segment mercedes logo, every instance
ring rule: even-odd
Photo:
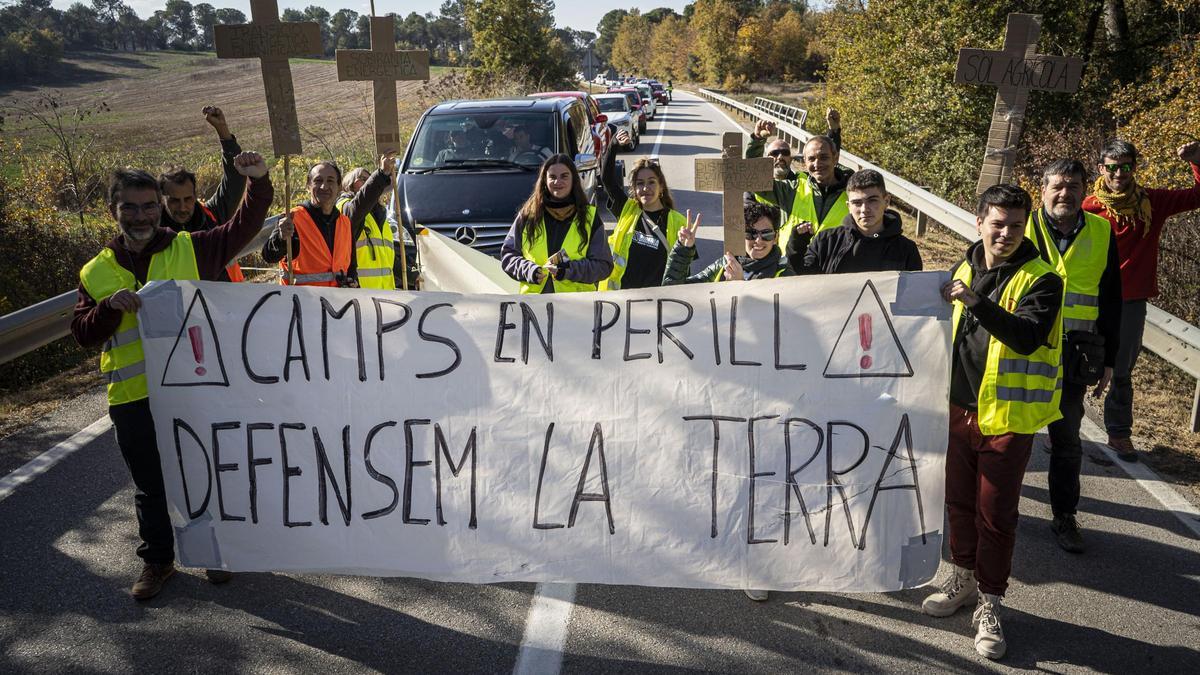
[[[476,241],[477,235],[475,228],[468,226],[460,226],[455,230],[454,237],[455,240],[465,245],[471,245]]]

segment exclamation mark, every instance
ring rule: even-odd
[[[860,344],[864,351],[869,351],[872,344],[872,319],[871,315],[867,313],[863,313],[858,317],[858,321]],[[872,364],[872,357],[868,354],[864,354],[860,359],[860,367],[865,370],[870,368]]]
[[[189,336],[195,360],[198,364],[194,371],[196,375],[202,376],[206,374],[206,368],[202,365],[204,361],[204,352],[201,328],[198,326],[193,326],[188,329]]]

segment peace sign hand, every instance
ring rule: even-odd
[[[700,216],[699,212],[693,222],[690,210],[685,213],[686,221],[686,225],[679,230],[677,242],[681,246],[690,248],[695,246],[696,236],[700,221]]]
[[[728,281],[745,281],[744,269],[732,253],[726,251],[725,258],[724,280]]]

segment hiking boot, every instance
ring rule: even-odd
[[[1134,462],[1138,460],[1138,453],[1130,438],[1115,438],[1110,436],[1107,445],[1117,453],[1119,459],[1129,462]]]
[[[225,570],[217,569],[206,569],[205,574],[209,582],[215,585],[225,583],[231,580],[233,576],[233,573]]]
[[[973,624],[977,630],[974,642],[977,653],[982,656],[994,660],[1002,658],[1006,651],[1006,643],[998,615],[1001,602],[1001,596],[984,593],[980,593],[973,617]]]
[[[953,574],[942,582],[940,591],[934,593],[927,597],[922,604],[922,610],[925,614],[936,617],[947,617],[953,614],[961,607],[976,599],[978,591],[977,582],[973,575],[973,571],[953,564]]]
[[[161,591],[164,584],[176,571],[173,563],[160,564],[146,563],[138,579],[131,589],[132,596],[139,601],[144,601],[153,598]]]
[[[769,598],[769,592],[765,590],[744,589],[745,595],[756,602],[766,602]]]
[[[1077,524],[1075,514],[1055,516],[1051,524],[1051,528],[1055,535],[1058,543],[1061,548],[1069,553],[1080,554],[1085,551],[1085,545]]]

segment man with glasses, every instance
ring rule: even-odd
[[[1135,180],[1138,152],[1132,143],[1114,139],[1103,148],[1098,169],[1100,175],[1093,185],[1093,195],[1083,200],[1083,210],[1107,219],[1115,236],[1119,261],[1123,302],[1120,321],[1120,340],[1110,388],[1104,403],[1104,419],[1109,445],[1125,461],[1136,461],[1137,452],[1132,442],[1133,396],[1131,373],[1137,361],[1141,347],[1148,301],[1158,295],[1157,272],[1159,244],[1164,222],[1172,215],[1200,208],[1200,142],[1191,142],[1178,148],[1177,156],[1190,164],[1195,184],[1189,188],[1173,190],[1144,188]]]
[[[108,208],[120,231],[105,248],[82,268],[71,332],[81,347],[100,347],[100,371],[107,384],[107,398],[117,442],[135,485],[135,501],[141,544],[137,550],[145,565],[131,592],[138,601],[154,598],[174,571],[173,532],[167,506],[153,419],[151,414],[137,312],[142,303],[137,291],[150,280],[219,280],[226,264],[260,232],[274,195],[263,156],[245,151],[233,159],[234,167],[248,184],[246,199],[225,225],[192,233],[175,231],[162,225],[162,196],[158,181],[146,171],[128,168],[115,171],[108,193]],[[212,569],[207,575],[214,584],[229,580],[230,572]]]
[[[798,274],[826,274],[889,271],[921,271],[922,261],[917,245],[902,234],[902,222],[898,213],[887,208],[890,202],[882,175],[878,171],[866,169],[854,173],[846,182],[845,193],[849,212],[837,227],[823,230],[814,237],[807,249],[789,250],[788,260]]]
[[[801,258],[812,236],[821,231],[835,227],[842,222],[847,213],[845,190],[845,182],[853,172],[837,166],[841,141],[840,114],[830,107],[826,114],[829,136],[814,136],[803,146],[800,158],[805,171],[798,173],[791,168],[794,157],[789,143],[782,139],[777,139],[766,145],[766,153],[775,163],[773,190],[746,194],[746,198],[777,206],[783,210],[785,216],[780,235],[780,247],[791,256],[795,250]],[[754,132],[745,151],[745,158],[763,157],[765,140],[776,132],[775,122],[763,120],[756,123]]]
[[[697,254],[695,243],[700,216],[680,229],[676,242],[667,259],[667,268],[663,281],[664,285],[751,280],[789,276],[793,274],[777,244],[780,216],[780,209],[771,205],[750,201],[744,203],[745,240],[745,255],[736,255],[728,251],[721,257],[696,274],[689,274],[691,265]],[[762,592],[762,598],[750,596],[757,600],[766,600],[766,593]]]

